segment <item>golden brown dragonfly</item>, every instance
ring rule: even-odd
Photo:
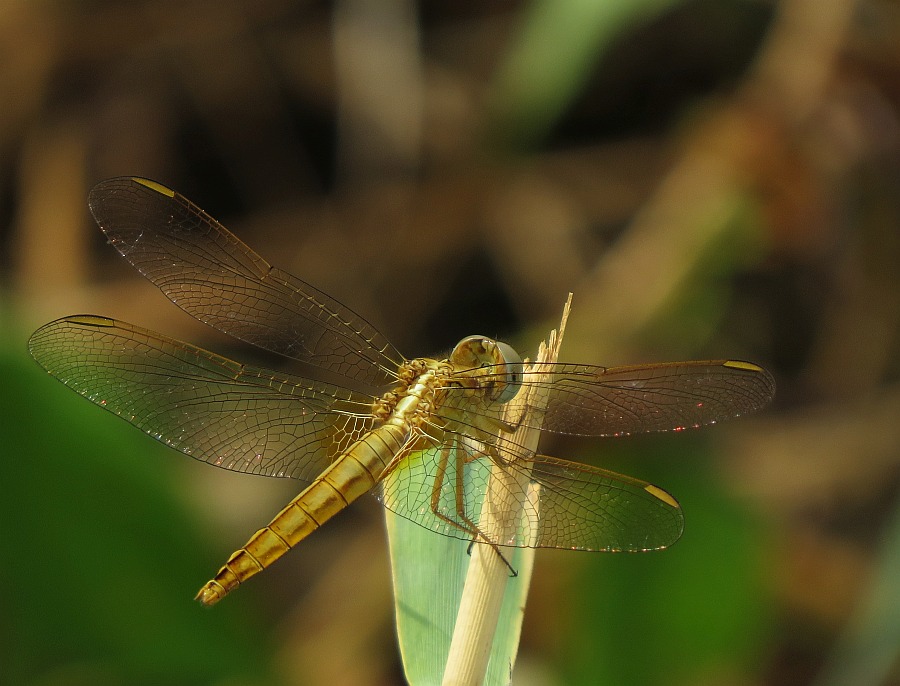
[[[361,495],[372,490],[387,508],[436,532],[493,546],[540,547],[609,551],[642,551],[666,548],[680,537],[684,519],[678,501],[658,486],[602,469],[541,455],[508,440],[520,424],[571,435],[610,436],[698,427],[754,411],[772,400],[775,382],[766,370],[749,362],[722,360],[612,367],[555,363],[538,374],[529,370],[510,346],[483,336],[467,336],[444,359],[406,358],[357,313],[305,282],[269,264],[211,217],[181,195],[151,180],[127,177],[103,181],[91,191],[89,204],[96,221],[118,252],[185,312],[233,337],[305,364],[303,376],[253,367],[121,321],[94,315],[68,316],[41,327],[29,340],[30,353],[49,373],[80,394],[167,445],[204,462],[238,472],[297,479],[308,486],[242,547],[200,591],[196,598],[208,606],[269,565]],[[516,499],[532,510],[505,540],[495,540],[480,527],[481,501],[486,485],[484,464],[523,476],[538,497]],[[522,406],[513,425],[507,418],[526,387],[537,387],[546,402],[534,412]],[[404,477],[405,464],[413,454],[426,482]]]

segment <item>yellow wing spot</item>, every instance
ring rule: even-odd
[[[151,180],[137,177],[132,177],[133,181],[159,193],[173,198],[176,192],[158,183]]]
[[[91,315],[79,315],[67,317],[66,320],[72,323],[100,327],[111,327],[115,325],[114,320],[106,317]]]
[[[661,500],[670,506],[677,509],[680,507],[677,501],[668,493],[662,489],[649,483],[644,488],[645,491]]]
[[[763,368],[752,363],[742,361],[728,360],[723,363],[723,366],[731,368],[755,372],[764,372]]]

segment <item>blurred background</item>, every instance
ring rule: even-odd
[[[678,496],[686,513],[686,534],[671,550],[641,556],[539,551],[514,679],[515,684],[831,685],[900,683],[900,393],[897,358],[900,317],[900,3],[888,0],[553,0],[482,2],[243,0],[5,0],[0,6],[0,416],[3,451],[0,508],[0,684],[144,684],[401,684],[383,520],[374,498],[357,504],[211,612],[190,601],[197,588],[296,492],[299,484],[214,470],[165,448],[49,379],[26,354],[26,339],[36,327],[63,314],[94,313],[118,317],[247,361],[260,357],[185,316],[108,247],[85,206],[91,185],[118,174],[148,176],[184,193],[273,262],[345,302],[381,329],[408,357],[445,352],[468,333],[501,336],[529,356],[557,321],[568,291],[575,296],[561,360],[607,364],[722,357],[753,360],[771,370],[779,383],[775,404],[757,416],[692,433],[602,441],[547,441],[545,451],[651,480]]]

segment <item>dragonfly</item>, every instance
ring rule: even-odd
[[[774,378],[759,365],[739,360],[716,360],[607,367],[555,362],[533,372],[509,345],[481,335],[464,337],[445,358],[406,358],[366,319],[317,288],[271,265],[194,203],[160,183],[135,176],[103,181],[90,191],[89,208],[111,245],[175,304],[197,319],[237,339],[293,360],[304,372],[295,374],[251,366],[128,323],[97,315],[70,315],[44,325],[29,340],[30,355],[51,375],[87,399],[181,453],[226,470],[299,480],[304,489],[227,561],[195,598],[210,606],[275,561],[359,497],[371,491],[390,510],[437,533],[495,547],[539,547],[617,552],[658,550],[672,545],[682,534],[684,518],[678,500],[658,486],[605,469],[539,454],[512,439],[519,426],[578,436],[612,436],[700,427],[758,410],[775,396]],[[531,497],[509,493],[529,511],[499,540],[483,525],[481,504],[487,481],[483,464],[521,478],[504,482],[529,484]],[[526,407],[527,389],[542,393],[541,408]],[[425,482],[404,475],[413,459]]]

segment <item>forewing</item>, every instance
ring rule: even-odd
[[[49,373],[92,402],[116,414],[158,440],[194,458],[230,470],[271,476],[295,478],[308,482],[315,478],[331,459],[373,423],[368,415],[371,399],[341,388],[244,365],[204,350],[122,322],[98,316],[85,315],[62,318],[43,326],[28,340],[30,353]]]
[[[507,379],[508,373],[502,366],[486,368],[475,377],[485,392],[470,389],[458,383],[449,383],[445,389],[444,415],[461,421],[464,426],[484,425],[478,417],[521,416],[523,424],[558,433],[592,436],[615,436],[658,431],[680,430],[711,424],[750,413],[768,404],[774,396],[775,384],[771,374],[753,363],[730,360],[720,360],[610,367],[559,363],[546,366],[546,371],[521,374],[522,390],[508,403],[511,407],[489,401],[493,389]],[[526,408],[523,400],[525,386],[539,386],[538,397],[547,397],[546,408]]]
[[[555,365],[549,381],[547,410],[541,418],[542,427],[551,431],[570,434],[608,436],[699,427],[750,413],[764,407],[774,396],[775,384],[770,374],[759,366],[742,361],[720,360],[612,367],[608,368],[567,364]]]
[[[123,177],[105,181],[92,188],[89,201],[92,214],[114,247],[140,272],[163,291],[170,300],[196,318],[239,339],[277,353],[327,369],[352,381],[378,387],[391,381],[404,358],[382,335],[359,315],[326,294],[286,272],[273,267],[210,216],[181,195],[151,180]]]

